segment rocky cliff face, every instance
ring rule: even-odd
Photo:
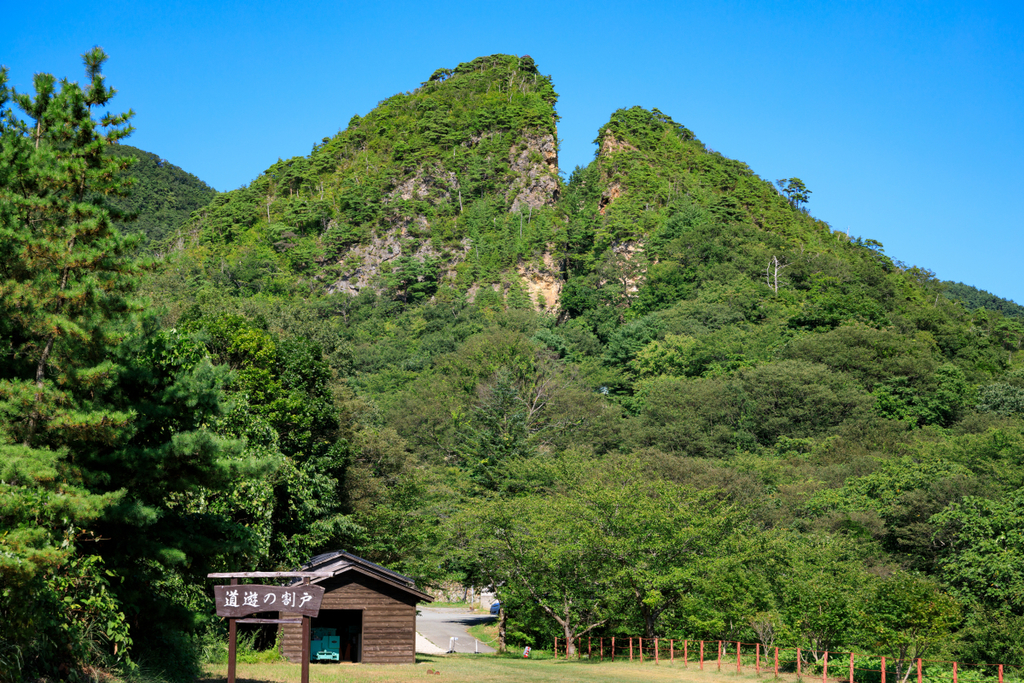
[[[564,282],[560,270],[557,266],[551,249],[543,253],[541,265],[521,263],[516,267],[516,272],[519,276],[534,306],[535,310],[554,313],[558,311]]]
[[[515,213],[543,206],[554,206],[558,198],[560,184],[557,152],[554,134],[526,135],[518,146],[511,149],[509,155],[510,170],[515,179],[505,196],[507,202],[511,200],[510,212]]]
[[[436,72],[416,90],[387,98],[364,117],[355,116],[344,131],[316,146],[311,155],[277,162],[248,186],[223,195],[195,216],[166,245],[169,250],[187,250],[208,259],[207,270],[216,269],[230,285],[261,291],[269,277],[299,290],[354,294],[368,288],[387,293],[390,287],[408,288],[409,273],[415,270],[420,282],[433,281],[421,291],[449,287],[471,295],[471,286],[504,282],[521,269],[545,280],[556,276],[545,264],[554,262],[545,253],[561,227],[556,208],[561,186],[558,170],[555,94],[549,77],[541,76],[531,58],[496,54]],[[557,299],[553,286],[523,283],[543,292],[547,308]]]
[[[378,233],[367,243],[354,245],[336,256],[334,262],[342,274],[328,286],[328,292],[356,295],[365,287],[379,288],[379,274],[383,266],[406,253],[421,262],[441,260],[441,281],[450,285],[456,285],[459,264],[465,262],[472,249],[472,239],[464,239],[441,252],[429,241],[423,241],[415,247],[403,249],[403,242],[412,233],[429,236],[435,218],[424,213],[406,214],[397,211],[384,230]],[[525,134],[509,149],[506,185],[502,195],[512,220],[531,227],[534,210],[555,207],[561,185],[554,134]],[[465,203],[457,173],[435,164],[420,168],[397,184],[385,200],[385,207],[404,202],[425,202],[436,208],[446,205],[458,205],[459,212],[454,219],[465,212]],[[521,258],[515,267],[538,310],[554,310],[558,305],[561,283],[552,255],[546,251],[541,254],[537,265],[527,264]],[[470,302],[474,299],[477,288],[473,287],[466,291]],[[467,146],[475,146],[483,140],[482,136],[468,141]]]

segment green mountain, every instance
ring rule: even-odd
[[[81,538],[104,538],[72,553],[74,561],[98,558],[119,580],[110,580],[102,618],[130,632],[138,648],[194,665],[195,644],[218,634],[205,596],[204,571],[298,566],[315,553],[343,548],[432,585],[450,581],[497,587],[506,613],[509,644],[538,646],[582,637],[652,637],[744,641],[887,658],[898,677],[912,670],[914,656],[933,677],[952,676],[944,661],[1024,663],[1024,323],[990,302],[978,305],[927,270],[894,261],[871,239],[849,238],[807,210],[809,191],[798,177],[769,182],[657,109],[621,108],[596,132],[594,161],[561,179],[557,159],[557,94],[529,57],[494,55],[436,71],[415,89],[382,101],[305,156],[279,161],[244,188],[216,195],[156,243],[157,265],[142,276],[123,270],[151,303],[107,305],[100,339],[113,351],[75,340],[52,347],[66,378],[47,386],[60,410],[116,416],[117,435],[99,438],[74,419],[51,420],[45,464],[7,468],[0,483],[17,503],[0,510],[0,520],[42,556],[69,534],[55,512],[53,521],[31,513],[38,495],[64,495],[52,471],[94,506],[76,516]],[[49,354],[53,326],[27,319],[22,271],[63,292],[47,263],[29,259],[37,243],[62,253],[68,242],[37,236],[21,215],[41,205],[0,166],[0,189],[20,201],[3,213],[7,316],[0,316],[0,342],[17,351],[0,364],[1,447],[23,453],[21,433],[35,429],[40,348]],[[43,672],[50,640],[94,623],[39,607],[70,621],[37,636],[31,617],[36,609],[0,601],[17,618],[21,645]],[[19,578],[41,605],[68,590],[61,571],[43,568]],[[53,160],[47,146],[35,147],[30,127],[10,125],[0,142],[26,159]],[[82,586],[107,586],[98,565],[79,566]],[[160,615],[130,628],[124,614]]]
[[[244,296],[258,291],[291,292],[356,293],[370,285],[391,290],[407,301],[433,295],[440,286],[465,290],[477,282],[495,280],[548,243],[559,227],[554,203],[559,191],[554,104],[557,99],[549,78],[540,74],[531,58],[495,55],[434,72],[417,90],[388,98],[365,117],[354,116],[347,129],[317,145],[309,156],[279,161],[246,187],[220,195],[182,227],[168,243],[172,247],[201,253],[207,278]]]
[[[123,233],[141,233],[145,238],[145,244],[152,246],[159,243],[189,218],[192,212],[207,205],[217,193],[202,180],[152,153],[124,144],[109,147],[113,155],[134,157],[136,161],[125,174],[136,179],[128,195],[112,202],[117,208],[137,216],[136,220],[117,225]]]
[[[951,300],[957,301],[963,304],[967,309],[972,310],[982,308],[992,311],[997,311],[1007,317],[1016,318],[1024,318],[1024,307],[1010,300],[999,297],[988,292],[963,283],[946,281],[944,295]]]

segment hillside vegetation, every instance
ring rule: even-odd
[[[439,69],[415,91],[389,97],[364,117],[354,116],[344,131],[315,145],[311,155],[279,161],[246,187],[220,195],[179,231],[170,244],[200,259],[206,279],[242,296],[257,293],[358,292],[370,284],[395,291],[406,301],[433,295],[442,279],[462,287],[497,277],[536,246],[546,244],[555,227],[551,206],[558,186],[554,104],[557,98],[549,77],[540,75],[532,59],[493,54],[450,69]]]
[[[991,311],[997,311],[1010,318],[1024,318],[1024,308],[1012,301],[999,297],[988,292],[962,283],[946,281],[945,295],[950,299],[961,302],[968,309],[984,308]]]
[[[115,224],[124,233],[141,233],[144,237],[144,244],[150,248],[158,244],[187,220],[192,213],[210,203],[218,193],[200,179],[154,154],[125,144],[119,144],[108,149],[110,154],[132,157],[135,161],[129,174],[136,180],[127,196],[115,199],[113,205],[136,218]]]
[[[702,144],[693,132],[656,109],[622,108],[597,133],[595,159],[563,181],[557,171],[556,93],[530,58],[494,55],[437,71],[413,91],[392,96],[302,157],[278,162],[246,187],[217,195],[160,243],[161,260],[138,273],[114,230],[101,248],[119,256],[124,303],[82,305],[96,336],[57,335],[16,307],[26,282],[64,290],[31,264],[30,200],[6,215],[0,339],[10,351],[0,370],[6,505],[0,512],[5,576],[35,596],[31,605],[0,597],[26,675],[64,666],[125,666],[146,651],[153,667],[190,677],[196,649],[219,635],[205,579],[206,571],[293,568],[315,553],[342,548],[417,578],[424,585],[451,580],[495,586],[505,608],[505,638],[515,646],[614,635],[735,640],[887,656],[901,678],[918,656],[1024,665],[1024,375],[1019,358],[1024,324],[1005,313],[952,301],[930,271],[890,259],[879,242],[838,233],[806,210],[810,193],[797,177],[772,183]],[[67,144],[56,131],[34,150],[31,129],[7,119],[4,144],[27,159]],[[57,604],[100,594],[91,612],[60,612]],[[34,191],[7,174],[0,187],[15,199]],[[59,649],[72,633],[92,649]]]

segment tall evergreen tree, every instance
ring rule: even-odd
[[[93,119],[93,108],[105,105],[116,91],[106,87],[100,69],[107,57],[99,47],[84,55],[89,84],[85,89],[64,79],[55,94],[53,75],[35,75],[35,97],[15,92],[12,99],[31,121],[31,127],[22,125],[7,110],[3,140],[4,173],[0,200],[8,206],[0,226],[0,305],[10,328],[0,390],[0,408],[9,440],[27,447],[63,447],[82,441],[112,443],[131,419],[127,412],[107,410],[87,398],[112,378],[115,370],[106,353],[116,342],[111,323],[129,312],[134,266],[128,257],[131,244],[116,231],[111,220],[124,217],[108,203],[108,197],[123,195],[132,182],[118,174],[132,162],[129,158],[104,156],[103,149],[130,134],[132,112]]]
[[[35,75],[33,96],[8,90],[6,69],[0,71],[0,343],[0,549],[0,575],[6,588],[0,595],[0,615],[5,631],[1,670],[33,675],[57,673],[79,665],[109,664],[123,658],[129,642],[124,614],[107,586],[100,558],[75,555],[90,526],[126,495],[123,490],[95,485],[105,475],[82,468],[87,454],[127,440],[131,431],[134,411],[112,404],[105,396],[120,372],[111,355],[119,340],[119,324],[130,311],[136,266],[130,260],[131,242],[122,238],[111,222],[125,217],[109,205],[109,198],[125,193],[131,181],[122,176],[131,159],[106,156],[103,149],[130,134],[132,112],[93,119],[94,110],[107,104],[116,91],[105,86],[101,68],[107,57],[99,47],[83,55],[88,79],[86,87],[45,74]],[[11,105],[19,107],[26,119],[16,117]]]

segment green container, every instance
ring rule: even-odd
[[[336,635],[337,631],[333,628],[316,628],[311,631],[310,652],[310,661],[316,662],[327,661],[340,661],[340,637]]]

